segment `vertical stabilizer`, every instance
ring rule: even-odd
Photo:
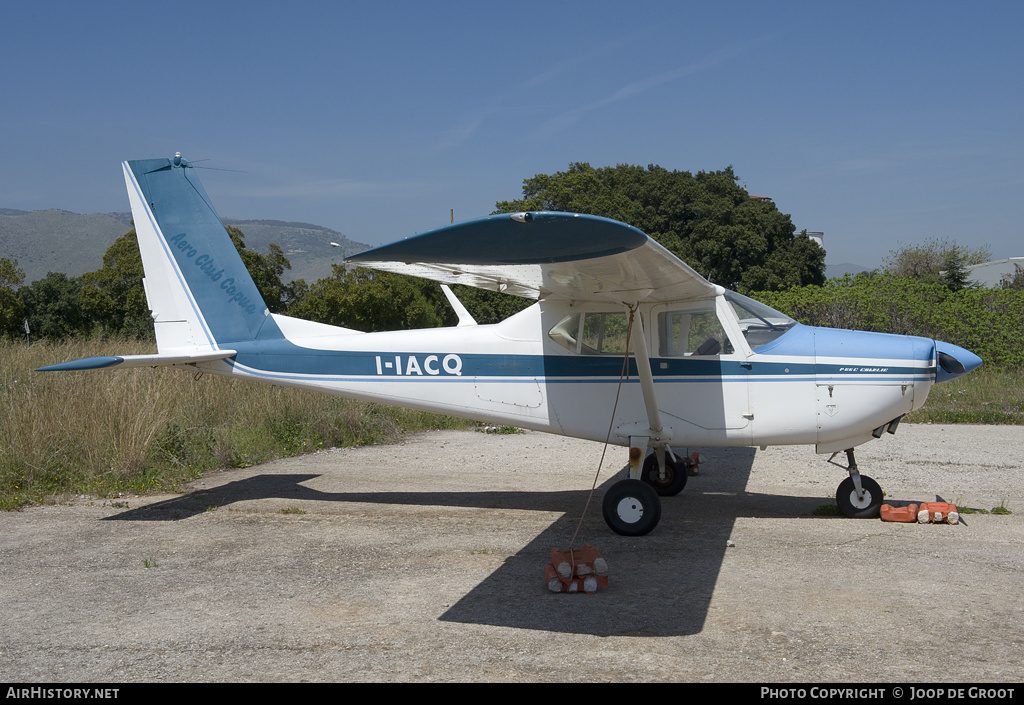
[[[126,183],[145,272],[145,290],[154,321],[159,351],[184,348],[222,348],[236,342],[282,337],[279,330],[191,165],[178,156],[174,158],[128,161],[123,164]]]

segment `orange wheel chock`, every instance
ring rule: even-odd
[[[592,544],[584,544],[582,548],[567,551],[551,548],[551,562],[545,565],[545,580],[550,592],[584,592],[592,595],[599,587],[608,588],[608,569],[606,561]]]
[[[909,523],[945,523],[954,525],[959,523],[959,514],[957,508],[954,504],[945,502],[931,502],[918,504],[914,503],[901,507],[895,507],[884,503],[880,509],[880,513],[882,521]]]

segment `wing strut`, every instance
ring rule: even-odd
[[[648,447],[653,444],[661,475],[665,473],[665,459],[666,451],[674,461],[676,459],[669,446],[673,436],[673,429],[664,427],[661,420],[655,389],[646,336],[641,316],[636,315],[638,304],[627,305],[630,318],[630,327],[636,326],[638,334],[631,337],[635,342],[634,350],[648,421],[648,428],[644,429],[640,423],[620,430],[624,436],[628,434],[630,449],[629,453],[630,473],[631,479],[639,479],[644,456]]]
[[[671,484],[666,453],[673,459],[673,471],[678,472],[676,459],[669,446],[672,436],[672,429],[663,427],[656,398],[652,371],[641,317],[636,315],[639,303],[623,303],[629,312],[629,325],[627,331],[626,358],[624,362],[628,362],[630,340],[637,340],[634,352],[648,419],[647,425],[642,422],[620,426],[616,430],[620,436],[629,437],[629,478],[613,484],[606,493],[602,502],[603,515],[610,528],[620,535],[637,536],[649,533],[660,522],[661,504],[656,486],[667,486]],[[644,456],[649,446],[653,446],[658,464],[658,477],[644,477]],[[633,336],[634,324],[640,332]]]
[[[441,288],[446,297],[456,313],[458,318],[457,327],[470,326],[478,325],[477,322],[457,297],[448,285],[442,283]]]

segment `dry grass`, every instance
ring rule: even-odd
[[[172,489],[214,467],[247,465],[327,447],[392,441],[409,430],[470,425],[465,421],[301,391],[206,375],[197,381],[189,371],[169,368],[47,373],[32,372],[37,367],[85,356],[152,353],[152,344],[133,342],[72,341],[60,344],[39,343],[29,346],[0,341],[0,508],[15,508],[26,503],[46,501],[68,493],[93,493],[102,495]]]

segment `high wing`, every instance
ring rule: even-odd
[[[712,297],[722,291],[641,231],[622,222],[596,216],[561,212],[523,212],[493,215],[440,228],[365,251],[347,258],[346,262],[381,270],[426,278],[448,284],[463,284],[537,300],[663,302]]]

